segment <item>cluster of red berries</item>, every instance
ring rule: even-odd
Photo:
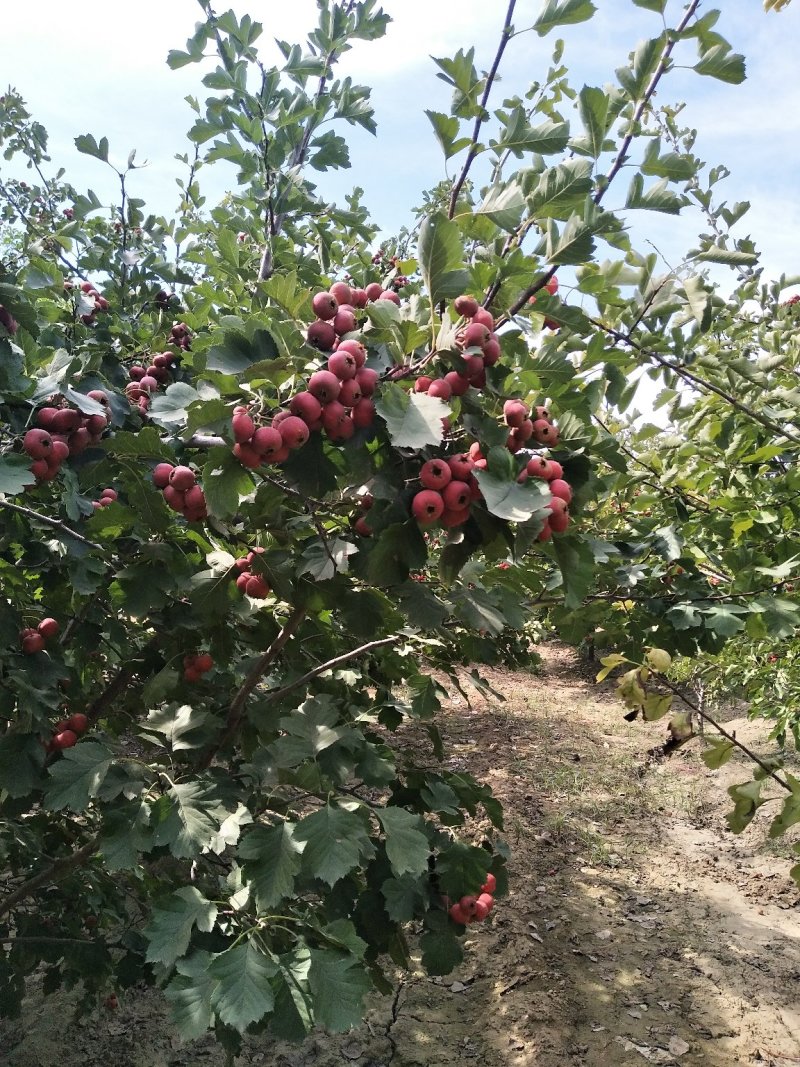
[[[460,925],[467,925],[475,921],[482,921],[488,916],[494,905],[494,893],[496,889],[496,880],[494,874],[488,873],[486,882],[482,885],[478,896],[468,895],[463,896],[458,902],[450,905],[449,898],[443,898],[451,918]]]
[[[374,501],[373,495],[365,492],[359,499],[359,512],[353,518],[352,523],[354,532],[360,536],[366,537],[370,537],[373,532],[366,519],[366,513],[372,508]]]
[[[447,401],[452,397],[464,395],[471,385],[481,389],[486,383],[486,368],[494,365],[499,360],[501,353],[499,340],[494,331],[494,318],[473,296],[463,295],[454,300],[454,308],[457,314],[467,321],[456,333],[456,342],[460,351],[461,363],[457,369],[448,372],[438,379],[423,375],[415,379],[414,390]]]
[[[57,751],[72,747],[77,743],[79,737],[88,730],[89,722],[88,717],[82,713],[77,713],[57,723],[50,741],[47,746],[47,751]]]
[[[34,628],[29,627],[22,630],[20,634],[22,651],[26,654],[34,654],[44,650],[48,640],[56,636],[60,629],[59,623],[54,618],[45,618]]]
[[[252,573],[251,568],[257,556],[264,553],[264,548],[255,548],[244,557],[235,560],[235,568],[239,572],[236,582],[237,590],[255,599],[265,599],[270,594],[270,587],[261,575]]]
[[[190,522],[201,521],[207,517],[207,503],[202,489],[197,483],[196,473],[189,467],[162,462],[155,467],[152,474],[154,486],[162,490],[165,501],[171,509],[181,514]]]
[[[107,488],[103,490],[99,499],[92,501],[93,510],[99,510],[109,505],[118,499],[118,493],[112,488]]]
[[[547,481],[552,497],[549,507],[550,514],[538,536],[539,541],[548,541],[553,533],[565,533],[570,523],[569,504],[572,499],[572,487],[563,477],[563,469],[557,461],[540,456],[535,456],[528,460],[526,465],[517,477],[520,484],[531,478],[537,478]]]
[[[93,303],[92,311],[81,315],[81,320],[84,324],[88,325],[94,322],[98,311],[107,311],[110,305],[108,301],[96,288],[92,283],[86,281],[80,284],[80,288],[87,299]]]
[[[532,439],[541,445],[555,446],[559,439],[558,429],[553,423],[546,408],[538,406],[531,411],[521,400],[513,399],[505,401],[503,412],[504,420],[510,431],[506,446],[513,453],[517,452]]]
[[[164,351],[153,356],[148,366],[137,363],[130,366],[129,373],[132,380],[125,388],[125,393],[129,401],[137,406],[143,415],[149,410],[151,392],[155,392],[160,386],[169,384],[172,379],[171,372],[177,363],[177,358],[171,351]]]
[[[460,454],[454,456],[431,459],[424,463],[419,472],[419,479],[424,488],[413,496],[411,507],[414,518],[423,526],[429,526],[437,522],[447,529],[462,525],[469,517],[471,504],[481,497],[480,488],[472,472],[477,463],[471,454]]]
[[[56,477],[62,464],[69,456],[79,454],[92,444],[99,442],[110,421],[109,415],[100,413],[87,415],[69,406],[45,406],[36,413],[37,427],[27,431],[23,439],[23,449],[32,458],[30,469],[39,482],[52,480]],[[109,400],[101,390],[92,390],[87,395],[107,408]]]
[[[356,311],[364,309],[368,303],[383,300],[389,300],[399,305],[400,301],[396,293],[390,290],[386,290],[377,282],[371,282],[364,288],[353,288],[344,282],[335,282],[329,290],[316,293],[312,299],[312,308],[317,318],[308,326],[307,337],[309,344],[323,351],[335,350],[337,339],[356,330]]]
[[[555,296],[558,291],[559,285],[557,276],[550,277],[543,288],[552,296]],[[545,317],[543,323],[543,327],[547,329],[557,330],[560,324],[554,320]],[[536,296],[532,295],[527,303],[532,304],[536,304]]]
[[[191,332],[187,324],[182,322],[175,322],[171,328],[170,333],[167,339],[167,344],[173,344],[185,351],[190,350],[192,337]]]
[[[191,682],[198,682],[204,674],[211,670],[214,665],[213,657],[208,653],[204,652],[186,655],[183,659],[183,665],[184,669],[183,676],[186,681]]]

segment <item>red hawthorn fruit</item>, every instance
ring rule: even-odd
[[[379,282],[371,282],[365,288],[365,290],[368,302],[374,302],[380,299],[383,293],[383,289]]]
[[[444,401],[450,400],[452,393],[451,385],[444,379],[434,379],[428,389],[427,394],[433,397],[437,397]]]
[[[477,313],[479,306],[477,299],[471,296],[465,294],[456,298],[454,302],[454,308],[457,314],[465,318],[471,318]]]
[[[368,428],[374,421],[376,410],[375,406],[372,400],[368,398],[361,398],[354,406],[352,410],[352,421],[355,428]]]
[[[336,443],[342,443],[350,439],[354,435],[356,427],[349,413],[331,429],[327,431],[331,440]]]
[[[157,391],[159,384],[157,379],[146,373],[139,381],[140,388],[145,390],[149,393]]]
[[[52,444],[51,452],[47,462],[51,464],[55,463],[60,464],[64,462],[70,455],[70,451],[68,443],[54,438]]]
[[[89,725],[89,718],[83,713],[74,713],[66,722],[66,728],[72,731],[77,735],[85,733]]]
[[[253,576],[248,570],[244,570],[237,578],[235,583],[237,587],[242,593],[246,592],[247,585]]]
[[[333,327],[337,334],[341,335],[353,332],[356,328],[356,321],[354,312],[347,308],[340,307],[333,320]]]
[[[183,676],[185,680],[191,683],[199,681],[202,676],[202,672],[195,666],[184,668]]]
[[[46,430],[51,430],[53,419],[58,413],[59,409],[52,407],[43,407],[37,412],[36,419],[39,427]]]
[[[22,640],[22,650],[24,654],[29,655],[35,654],[43,651],[45,647],[45,639],[41,634],[37,633],[26,635]]]
[[[422,375],[416,379],[414,385],[414,392],[427,393],[434,380],[431,377]]]
[[[340,307],[343,304],[352,305],[353,292],[350,286],[344,282],[335,282],[330,288],[330,294],[337,302]]]
[[[453,480],[446,485],[442,491],[442,497],[447,511],[452,511],[457,512],[462,511],[468,507],[471,497],[469,485],[463,481]]]
[[[469,506],[462,509],[454,510],[446,509],[439,520],[441,525],[446,528],[454,528],[462,525],[469,519],[470,515]]]
[[[183,512],[185,505],[185,493],[177,489],[172,485],[167,485],[163,492],[164,499],[168,506],[174,510],[179,512]]]
[[[537,419],[533,424],[533,437],[541,444],[549,444],[553,443],[556,436],[556,431],[552,424],[543,419]]]
[[[255,599],[264,599],[269,596],[270,589],[265,580],[260,576],[256,575],[249,578],[246,584],[246,591],[247,595]]]
[[[279,430],[282,438],[286,446],[293,450],[298,449],[307,443],[310,432],[308,427],[302,419],[294,415],[290,415],[280,423]]]
[[[270,457],[270,463],[277,465],[282,463],[289,457],[290,449],[285,444],[280,450]]]
[[[368,301],[368,298],[365,289],[362,288],[352,289],[352,304],[354,308],[359,309],[365,308]]]
[[[554,497],[559,497],[569,504],[572,498],[572,489],[568,482],[559,478],[549,481],[549,488]]]
[[[268,427],[264,426],[256,430],[249,444],[248,450],[253,452],[261,459],[273,459],[284,447],[283,437],[278,427],[272,426]]]
[[[341,381],[346,381],[355,378],[358,370],[358,366],[355,357],[352,353],[345,350],[338,350],[329,357],[327,366],[329,371],[333,374]]]
[[[571,520],[568,510],[561,513],[553,513],[549,520],[550,526],[553,532],[560,534],[566,532]]]
[[[262,466],[265,461],[266,457],[264,453],[258,451],[249,444],[237,444],[233,446],[232,453],[242,465],[250,469],[256,469]]]
[[[360,536],[367,537],[372,537],[372,530],[367,523],[364,516],[360,516],[353,525],[354,532]]]
[[[512,399],[505,401],[503,409],[504,420],[508,426],[513,428],[520,427],[527,418],[528,414],[528,409],[526,405],[519,400]]]
[[[86,421],[85,426],[89,433],[94,437],[100,436],[108,426],[108,420],[107,416],[100,414],[93,414],[88,417]]]
[[[75,732],[70,729],[66,729],[54,735],[51,742],[53,750],[61,750],[72,747],[77,743],[78,738]]]
[[[419,472],[419,478],[423,486],[428,489],[441,490],[452,480],[452,472],[446,460],[435,458],[424,463]]]
[[[46,459],[50,454],[52,447],[52,440],[49,433],[43,429],[32,428],[25,433],[23,440],[23,449],[32,459],[37,460]]]
[[[335,374],[328,370],[321,370],[312,374],[308,383],[308,391],[323,405],[337,399],[341,386],[341,381]]]
[[[307,339],[308,343],[319,350],[328,351],[332,350],[336,339],[336,335],[334,327],[332,323],[317,319],[308,326],[307,333]]]
[[[196,484],[196,473],[190,468],[184,465],[180,465],[173,468],[169,476],[169,484],[175,489],[184,492]]]
[[[554,276],[549,279],[548,280],[545,286],[546,291],[551,295],[555,295],[557,293],[559,286],[557,276]]]
[[[491,909],[486,903],[485,901],[479,898],[475,903],[474,916],[474,921],[482,921],[486,919]]]
[[[79,426],[74,432],[70,434],[68,441],[70,454],[75,455],[82,453],[91,443],[91,435],[88,429],[84,426]]]
[[[247,413],[238,413],[233,415],[231,425],[234,438],[237,443],[245,443],[251,439],[255,431],[255,422]]]
[[[465,895],[460,899],[459,904],[463,912],[467,915],[474,916],[475,910],[475,906],[477,902],[477,898],[472,895]]]
[[[430,525],[438,520],[444,512],[444,503],[441,495],[434,490],[426,489],[417,493],[412,500],[412,513],[415,519],[422,525]]]
[[[560,328],[560,324],[556,321],[546,317],[543,321],[543,328],[555,331]]]
[[[486,325],[473,320],[462,332],[459,339],[462,347],[466,349],[474,347],[482,348],[489,342],[490,336],[490,332]]]
[[[382,292],[378,299],[384,301],[390,301],[399,306],[400,304],[400,299],[397,293],[391,290],[387,290]]]
[[[162,462],[155,467],[152,474],[153,481],[155,486],[160,489],[166,488],[169,484],[170,480],[170,476],[174,468],[172,464]]]
[[[104,1000],[105,1007],[110,1010],[116,1010],[118,1007],[118,999],[116,994],[111,994]]]
[[[63,408],[58,410],[52,421],[52,431],[65,434],[69,434],[78,429],[81,423],[81,416],[79,412],[71,408]]]
[[[142,378],[144,378],[146,374],[146,370],[142,365],[134,364],[129,369],[129,376],[133,382],[140,382]]]
[[[205,512],[206,508],[206,501],[204,493],[202,489],[198,484],[194,485],[184,492],[184,505],[187,511],[198,512]]]
[[[336,299],[331,292],[317,292],[312,299],[312,310],[318,319],[327,321],[334,318],[338,309],[338,304]]]
[[[561,479],[563,476],[563,469],[560,463],[554,460],[548,460],[549,468],[547,476],[548,480]]]
[[[35,460],[30,464],[29,469],[39,481],[44,481],[49,480],[50,468],[47,460],[43,459]]]
[[[486,326],[489,331],[493,333],[494,327],[494,321],[493,317],[486,309],[479,307],[472,319],[473,323],[478,323]]]
[[[528,475],[536,478],[547,479],[549,472],[550,465],[548,460],[540,456],[535,456],[530,459],[525,468]]]
[[[333,400],[324,406],[322,414],[322,421],[324,429],[329,433],[335,430],[342,422],[348,418],[347,409],[337,400]]]
[[[470,475],[474,464],[471,458],[465,454],[460,454],[448,457],[447,462],[454,479],[466,482]]]
[[[249,570],[252,561],[249,556],[245,557],[241,557],[235,560],[234,566],[240,573]]]
[[[492,334],[489,339],[483,347],[483,358],[485,366],[493,366],[499,361],[501,354],[501,348],[498,339]]]
[[[107,488],[102,491],[100,499],[102,500],[106,500],[110,502],[115,502],[118,498],[118,493],[112,488]]]
[[[159,353],[152,357],[152,365],[159,369],[168,369],[171,361],[172,355],[171,353]]]
[[[496,878],[494,874],[488,871],[485,883],[481,886],[481,894],[494,894],[496,890]]]
[[[357,373],[356,378],[363,397],[370,397],[374,394],[379,378],[378,372],[373,369],[365,367],[361,367]]]
[[[463,375],[470,381],[477,377],[484,369],[484,361],[482,357],[477,355],[465,355],[462,356],[462,369],[458,372]]]
[[[506,441],[506,447],[512,454],[516,454],[522,447],[523,443],[517,435],[517,431],[513,429]]]
[[[347,408],[352,408],[362,397],[361,390],[359,385],[357,379],[351,379],[343,382],[338,401]]]
[[[470,383],[468,378],[455,371],[451,371],[444,375],[444,381],[450,386],[452,396],[462,396],[469,390]]]
[[[293,416],[299,417],[307,424],[313,423],[320,419],[322,411],[322,406],[319,401],[313,394],[308,391],[304,391],[295,395],[290,401],[289,410]]]
[[[514,433],[522,443],[527,443],[533,435],[533,423],[529,418],[524,420],[519,426],[515,428]]]
[[[478,390],[485,388],[487,380],[485,368],[482,368],[480,373],[470,379],[471,384]]]
[[[214,664],[212,656],[207,652],[196,655],[194,664],[197,669],[203,673],[205,673],[211,670]]]
[[[340,342],[337,348],[337,352],[348,352],[354,356],[359,371],[364,366],[367,356],[367,351],[363,343],[353,338],[349,338]]]
[[[471,444],[468,451],[468,456],[473,462],[476,460],[485,458],[482,453],[480,443],[476,441]]]
[[[457,923],[461,925],[467,925],[471,922],[471,917],[465,914],[462,909],[460,903],[452,904],[448,910],[449,916]]]
[[[46,640],[53,638],[60,632],[60,624],[53,618],[48,617],[40,621],[37,627],[38,633]]]

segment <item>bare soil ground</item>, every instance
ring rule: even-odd
[[[743,761],[733,760],[717,773],[705,769],[695,740],[664,763],[648,764],[647,751],[665,739],[665,723],[627,725],[609,686],[597,687],[569,649],[544,647],[545,670],[539,676],[496,670],[483,672],[507,701],[452,702],[441,721],[451,763],[489,782],[506,807],[513,891],[496,906],[490,923],[469,929],[467,958],[459,973],[431,980],[420,971],[404,976],[394,998],[374,998],[363,1026],[347,1035],[314,1034],[304,1045],[293,1047],[261,1038],[249,1041],[239,1063],[280,1067],[468,1067],[634,1067],[648,1063],[671,1065],[794,1067],[800,1066],[800,897],[789,876],[788,846],[766,840],[767,813],[738,838],[728,831],[723,817],[731,804],[725,789],[751,775]],[[157,991],[126,994],[119,1009],[61,1028],[68,1001],[59,1005],[33,996],[24,1022],[0,1025],[0,1063],[5,1067],[218,1067],[225,1059],[210,1039],[183,1046],[173,1037]],[[727,725],[757,748],[766,749],[767,729],[730,712]]]

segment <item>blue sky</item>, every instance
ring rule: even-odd
[[[18,88],[50,133],[53,158],[66,166],[71,180],[110,198],[113,187],[101,164],[78,155],[71,142],[79,132],[108,136],[115,156],[122,161],[132,147],[151,164],[136,175],[131,192],[145,197],[150,208],[168,212],[178,199],[173,179],[182,172],[174,157],[191,120],[185,94],[205,95],[195,65],[173,72],[164,63],[169,48],[182,47],[201,11],[193,0],[140,0],[106,5],[101,12],[52,0],[36,0],[35,5],[6,5],[3,15],[2,79]],[[687,100],[686,122],[701,131],[695,152],[710,163],[724,162],[733,172],[723,186],[726,200],[751,200],[753,207],[736,232],[755,236],[769,274],[800,273],[797,239],[800,225],[796,178],[800,164],[800,94],[796,50],[800,35],[800,3],[780,15],[765,15],[759,0],[730,0],[717,27],[748,60],[748,81],[733,87],[679,69],[665,81],[659,100]],[[444,176],[444,166],[423,109],[447,110],[449,90],[436,76],[429,55],[451,55],[458,47],[476,43],[478,66],[490,64],[506,4],[481,0],[388,0],[382,5],[394,20],[384,41],[358,45],[345,59],[341,71],[372,85],[380,138],[347,128],[354,169],[320,179],[325,192],[334,195],[361,184],[374,217],[387,232],[406,222],[421,190]],[[599,13],[587,24],[562,29],[567,45],[565,57],[574,86],[609,82],[638,40],[658,34],[660,17],[635,7],[630,0],[598,0]],[[510,43],[496,103],[504,93],[520,92],[547,67],[555,34],[543,40],[528,32]],[[315,16],[315,0],[278,4],[271,0],[234,4],[265,24],[264,47],[275,37],[302,41]],[[696,217],[677,222],[675,218],[643,213],[636,230],[675,263],[703,223]],[[233,171],[224,164],[205,172],[211,199],[233,180]],[[541,7],[541,0],[518,0],[515,27],[530,25]],[[605,200],[608,207],[623,203],[626,182]],[[666,11],[679,12],[683,4],[671,0]]]

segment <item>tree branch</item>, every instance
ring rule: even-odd
[[[268,668],[274,661],[305,619],[307,612],[306,607],[296,607],[292,612],[286,622],[268,648],[255,663],[248,673],[244,681],[234,697],[228,711],[226,727],[220,738],[209,750],[200,762],[200,769],[207,769],[217,752],[233,738],[239,729],[247,700]]]
[[[97,849],[97,837],[93,839],[77,851],[55,861],[46,869],[28,880],[7,896],[0,903],[0,917],[10,912],[15,905],[34,894],[41,887],[49,884],[53,884],[61,880],[73,870],[88,861]]]
[[[492,86],[498,70],[504,51],[511,37],[511,20],[513,16],[516,0],[509,0],[499,45],[491,68],[487,77],[486,83],[479,106],[480,110],[474,124],[471,139],[471,145],[462,169],[451,190],[448,212],[448,218],[452,219],[455,212],[458,196],[466,179],[471,166],[477,154],[478,138],[482,124],[485,120],[485,112]]]
[[[277,689],[267,691],[265,698],[269,700],[279,699],[292,690],[301,686],[315,677],[338,666],[343,663],[375,648],[388,645],[394,643],[398,640],[397,635],[367,643],[317,666],[295,680]]]
[[[0,508],[8,510],[24,515],[30,519],[38,521],[62,532],[77,541],[97,551],[105,551],[103,546],[89,540],[69,527],[61,521],[39,513],[20,505],[14,504],[4,500],[0,500]]]

